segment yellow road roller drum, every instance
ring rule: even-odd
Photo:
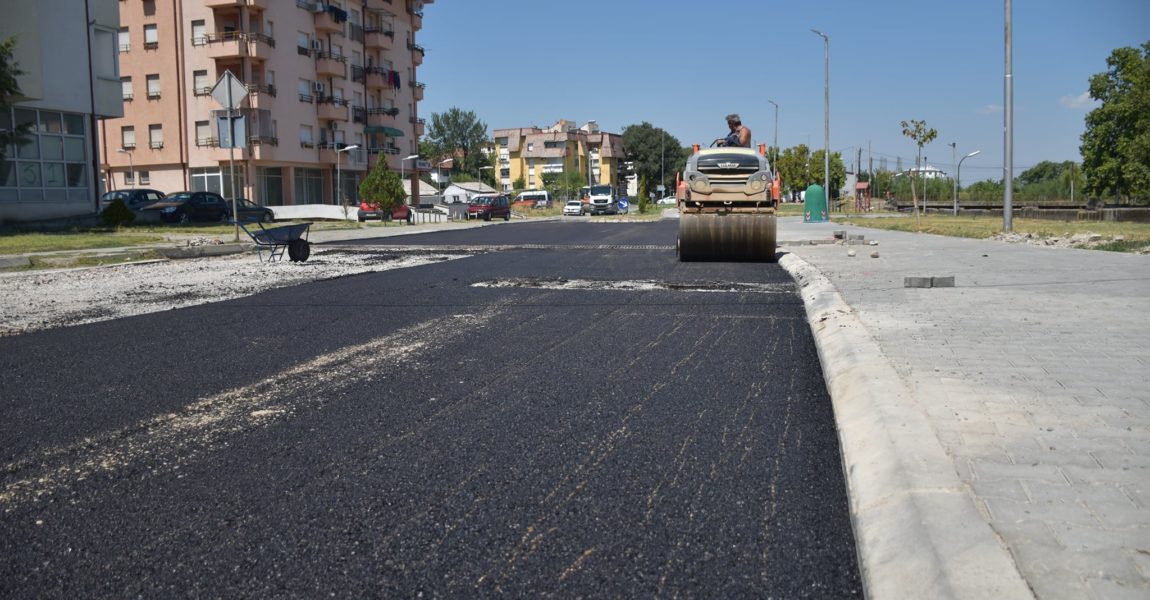
[[[772,262],[776,260],[776,201],[771,189],[777,189],[764,147],[758,152],[748,148],[724,147],[700,150],[696,147],[677,185],[677,194],[680,219],[678,238],[678,253],[681,261],[763,261]]]

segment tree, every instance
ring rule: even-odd
[[[845,183],[846,179],[846,172],[841,153],[832,152],[830,156],[829,165],[829,180],[830,190],[826,190],[828,202],[837,197],[837,193]],[[824,163],[824,150],[816,150],[811,157],[811,164],[821,167]],[[822,169],[818,167],[817,172],[816,182],[821,184]]]
[[[398,174],[390,170],[386,160],[380,160],[374,166],[367,176],[359,186],[359,193],[364,202],[373,207],[386,213],[398,204],[402,203],[406,195],[405,189]]]
[[[793,147],[784,149],[776,167],[778,169],[781,180],[781,186],[787,195],[793,195],[806,189],[814,180],[811,170],[811,161],[810,150],[804,143]]]
[[[664,190],[673,190],[676,172],[682,171],[690,154],[690,150],[683,147],[677,138],[660,128],[655,127],[646,121],[639,124],[624,127],[622,136],[627,159],[633,163],[634,173],[650,182],[658,182],[666,186]]]
[[[24,73],[19,67],[14,57],[14,49],[17,41],[14,36],[0,42],[0,115],[9,116],[12,107],[15,103],[14,99],[22,94],[18,83],[17,78]],[[31,123],[21,123],[12,128],[6,126],[0,128],[8,131],[0,131],[0,161],[4,160],[6,150],[10,144],[19,144],[23,142],[31,127]]]
[[[513,188],[516,192],[526,190],[526,182],[525,178],[522,174],[514,180],[513,184]]]
[[[453,155],[458,152],[462,159],[455,161],[455,172],[476,173],[479,166],[486,166],[486,157],[479,151],[482,146],[490,141],[487,136],[487,125],[471,111],[465,111],[453,106],[444,113],[432,113],[426,136],[431,148],[437,150],[431,155],[449,154]],[[421,143],[421,152],[426,150]]]
[[[918,160],[919,168],[922,169],[921,159],[922,147],[935,139],[938,134],[937,130],[933,128],[926,128],[926,120],[912,120],[910,121],[901,121],[902,130],[903,135],[909,137],[914,140],[918,148]],[[912,200],[916,217],[919,215],[918,210],[917,193],[912,179]],[[916,179],[921,176],[921,170],[916,172]],[[925,212],[925,203],[923,208]]]
[[[1089,94],[1102,105],[1087,114],[1081,146],[1087,193],[1095,196],[1112,195],[1127,197],[1150,195],[1150,41],[1139,49],[1128,47],[1115,49],[1107,60],[1108,71],[1091,76]]]

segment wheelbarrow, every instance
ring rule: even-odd
[[[253,241],[256,246],[257,253],[261,261],[270,261],[282,260],[285,250],[291,262],[305,262],[310,255],[310,244],[307,239],[310,223],[295,224],[277,227],[268,228],[259,222],[253,224],[259,229],[249,228],[253,223],[237,223]],[[268,257],[265,260],[265,251]]]

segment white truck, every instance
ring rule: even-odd
[[[592,215],[603,214],[617,214],[619,210],[618,203],[611,185],[603,184],[590,186],[588,193],[590,201],[590,212]]]

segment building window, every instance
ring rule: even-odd
[[[192,45],[195,46],[205,45],[207,43],[206,32],[206,25],[204,20],[193,20],[191,23],[192,41]]]
[[[138,177],[140,185],[145,185],[150,184],[150,171],[138,171]]]
[[[135,148],[136,144],[134,128],[133,126],[125,126],[121,128],[121,148],[130,150]]]
[[[294,172],[294,191],[293,195],[295,204],[323,204],[323,197],[322,172],[320,169],[298,168],[293,168]]]
[[[118,50],[122,53],[130,52],[130,36],[128,27],[120,27],[118,34]]]
[[[314,144],[313,131],[311,126],[301,125],[299,131],[299,139],[301,147],[306,148],[313,148]]]
[[[135,185],[135,173],[130,169],[124,173],[124,185],[129,186]]]
[[[193,88],[195,96],[206,96],[211,94],[212,88],[208,78],[208,74],[207,70],[196,70],[193,74]]]
[[[132,81],[131,77],[121,77],[122,91],[122,99],[125,101],[129,101],[133,100],[133,94]]]
[[[259,167],[257,170],[257,178],[260,194],[259,198],[264,206],[279,206],[283,205],[283,169],[279,167]]]
[[[153,24],[144,25],[144,49],[154,49],[158,48],[158,32],[157,25]]]
[[[159,149],[163,148],[163,133],[162,124],[151,124],[149,127],[149,137],[150,147],[153,149]]]
[[[160,98],[160,79],[158,74],[150,74],[146,76],[147,94],[148,99],[156,99]]]
[[[200,147],[209,147],[218,145],[217,141],[211,134],[210,121],[198,121],[195,123],[196,141],[196,145]]]

